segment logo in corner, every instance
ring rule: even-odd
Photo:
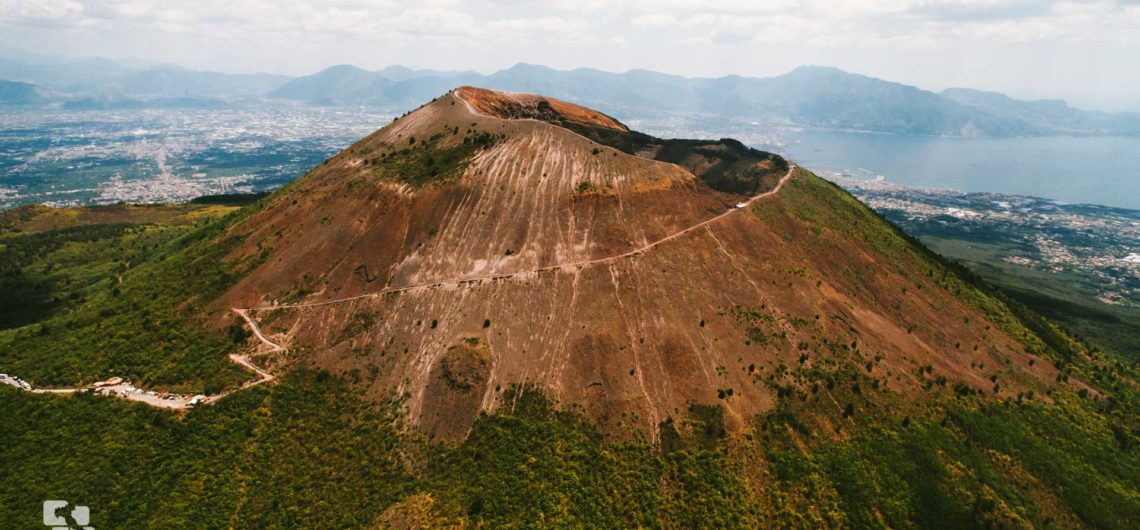
[[[68,506],[68,502],[63,500],[44,500],[43,505],[42,521],[44,525],[50,527],[54,530],[71,530],[75,529],[88,530],[94,530],[90,525],[90,510],[88,506],[75,505],[69,512],[62,513]]]

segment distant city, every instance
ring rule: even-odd
[[[1089,288],[1091,295],[1106,304],[1140,308],[1140,211],[1087,205],[1070,205],[1033,197],[987,193],[963,193],[957,191],[907,187],[877,179],[865,180],[852,175],[820,173],[843,186],[882,215],[944,254],[970,257],[985,262],[1001,261],[1014,267],[1072,276],[1072,284]],[[951,240],[971,247],[949,249],[938,242]]]
[[[223,193],[248,193],[273,189],[292,180],[352,142],[391,121],[392,116],[378,111],[282,105],[251,105],[223,110],[177,109],[77,111],[57,110],[6,110],[0,113],[0,210],[34,202],[56,207],[118,203],[169,203],[186,201],[198,196]]]
[[[0,209],[35,203],[61,207],[120,203],[177,203],[203,195],[268,191],[294,180],[335,153],[392,120],[394,115],[375,109],[260,103],[221,110],[202,109],[62,110],[5,110],[0,118]],[[813,167],[821,175],[838,183],[916,237],[968,240],[987,249],[986,262],[999,261],[1015,267],[1075,275],[1088,294],[1107,304],[1140,308],[1140,211],[1105,207],[1067,205],[1050,200],[1011,194],[979,193],[905,186],[854,167],[836,172]],[[628,121],[631,127],[664,137],[736,137],[755,147],[782,152],[794,151],[798,141],[794,131],[766,127],[698,113],[685,113],[659,119]],[[935,249],[959,257],[972,249],[942,248],[934,241]]]

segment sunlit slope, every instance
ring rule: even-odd
[[[917,399],[941,388],[1000,397],[1057,384],[1055,367],[1032,359],[1044,346],[1001,303],[963,281],[845,192],[771,155],[745,150],[746,158],[724,164],[728,141],[696,143],[688,156],[677,156],[678,145],[638,135],[631,145],[657,147],[634,154],[585,138],[592,127],[636,136],[603,115],[543,102],[549,98],[479,93],[523,103],[518,107],[466,101],[463,90],[442,96],[358,143],[267,200],[260,210],[229,230],[245,238],[233,259],[262,255],[265,261],[222,297],[220,304],[251,309],[265,330],[287,344],[298,361],[352,376],[375,396],[406,395],[411,416],[430,431],[461,435],[479,411],[494,410],[501,392],[515,383],[534,383],[564,403],[581,403],[592,418],[648,430],[694,403],[724,404],[734,429],[790,392],[826,396],[841,380]],[[745,175],[755,170],[754,186],[740,194],[716,190],[710,175]],[[671,148],[674,158],[705,161],[678,165],[653,158]],[[621,147],[621,137],[598,138]]]

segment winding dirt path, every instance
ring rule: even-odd
[[[34,388],[29,384],[15,376],[0,373],[0,384],[6,384],[34,394],[69,394],[87,392],[114,397],[142,403],[161,409],[176,410],[186,410],[197,404],[213,403],[229,395],[235,391],[244,389],[274,380],[273,374],[253,364],[246,355],[231,353],[228,357],[233,362],[257,375],[257,379],[242,384],[238,389],[211,395],[186,395],[149,391],[133,386],[130,382],[115,378],[76,388]],[[269,347],[276,353],[284,352],[285,348],[265,337],[257,325],[248,315],[245,310],[234,309],[233,311],[243,318],[258,339]]]
[[[250,311],[313,307],[421,289],[506,278],[566,268],[581,268],[608,263],[638,255],[666,242],[676,239],[742,210],[759,200],[777,193],[792,176],[797,166],[789,162],[789,170],[772,190],[754,196],[737,206],[694,225],[627,252],[602,258],[559,264],[510,273],[472,277],[419,284],[389,289],[338,299],[310,303],[274,305],[255,308],[230,308],[233,312],[243,319],[255,336],[275,353],[285,352],[286,348],[265,336],[255,321],[249,315]],[[244,383],[237,389],[209,396],[201,395],[192,396],[148,391],[135,387],[130,382],[109,380],[78,388],[34,388],[17,377],[0,373],[0,384],[6,384],[32,393],[43,394],[69,394],[81,392],[91,392],[142,403],[158,408],[172,410],[186,410],[198,404],[214,403],[236,391],[273,381],[275,377],[272,373],[253,364],[246,355],[233,353],[228,356],[231,361],[256,374],[257,379]]]
[[[751,206],[755,202],[778,192],[791,178],[798,166],[789,162],[789,169],[774,188],[754,196],[727,211],[637,248],[623,253],[606,257],[552,265],[507,273],[468,277],[409,285],[403,287],[393,288],[342,298],[317,302],[289,304],[277,304],[246,309],[232,308],[247,321],[263,341],[272,346],[281,348],[262,336],[248,315],[247,311],[264,311],[280,309],[317,307],[368,298],[373,298],[391,294],[431,288],[447,285],[456,285],[469,282],[504,279],[522,275],[529,275],[549,271],[564,269],[579,269],[590,266],[604,264],[638,255],[654,248],[659,245],[683,236]]]
[[[773,189],[756,195],[733,208],[689,227],[627,252],[602,258],[564,263],[509,273],[462,278],[418,284],[395,288],[343,298],[309,303],[273,305],[253,308],[230,308],[233,312],[242,318],[256,337],[275,353],[285,352],[286,348],[265,336],[255,321],[249,316],[249,312],[291,308],[315,307],[440,286],[509,278],[568,268],[580,269],[636,256],[666,242],[676,239],[742,210],[759,200],[777,193],[792,176],[797,167],[789,161],[789,169]],[[78,388],[36,389],[17,377],[0,373],[0,384],[6,384],[33,393],[69,394],[80,392],[92,392],[143,403],[158,408],[176,410],[185,410],[197,404],[215,402],[236,391],[272,381],[276,378],[272,373],[255,365],[244,355],[232,353],[228,359],[257,375],[256,380],[246,382],[237,389],[209,396],[199,395],[192,396],[159,393],[136,388],[128,382],[109,380]],[[489,118],[504,119],[479,113],[470,103],[456,94],[456,98],[463,102],[471,113]]]
[[[247,309],[232,308],[232,311],[239,315],[249,326],[257,338],[276,352],[281,352],[286,351],[284,347],[272,341],[265,336],[254,321],[249,317]],[[249,364],[248,361],[235,359],[235,361],[259,373],[264,373],[268,376],[268,373]],[[273,377],[269,376],[270,380]]]

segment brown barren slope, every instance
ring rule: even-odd
[[[601,114],[550,99],[464,88],[445,95],[357,143],[270,198],[265,207],[232,229],[247,239],[232,258],[261,254],[265,261],[224,296],[220,308],[246,308],[268,336],[289,348],[295,360],[351,375],[378,398],[404,394],[412,419],[432,435],[461,436],[479,412],[494,409],[502,392],[514,384],[535,384],[566,404],[582,404],[590,416],[612,426],[655,433],[658,422],[681,415],[692,403],[723,403],[731,428],[771,408],[781,392],[822,392],[831,397],[834,381],[874,381],[909,399],[923,396],[933,380],[988,394],[1000,377],[1000,396],[1051,385],[1056,371],[1025,352],[1034,341],[1001,305],[960,283],[848,194],[797,168],[780,190],[734,211],[734,205],[773,187],[789,166],[780,158],[752,151],[745,163],[759,168],[763,186],[746,195],[717,191],[685,167],[633,155],[592,141],[576,132],[515,110],[545,102],[560,114],[604,127],[624,127]],[[611,259],[666,238],[645,251]]]
[[[541,121],[570,123],[583,126],[596,127],[626,132],[630,131],[627,127],[611,117],[591,109],[563,101],[534,94],[505,92],[472,87],[460,87],[453,92],[456,96],[466,102],[479,114],[507,119],[536,119]]]

